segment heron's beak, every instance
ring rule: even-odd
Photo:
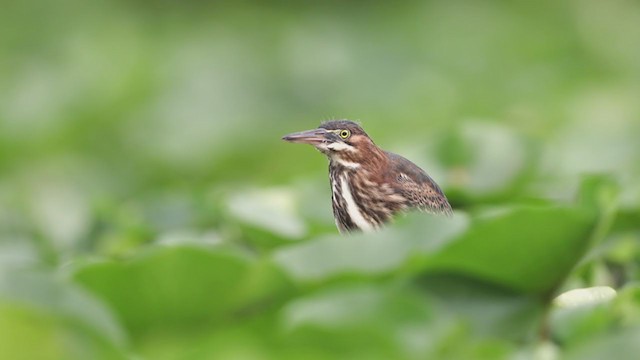
[[[314,145],[320,144],[327,141],[326,135],[330,133],[330,132],[322,128],[310,130],[289,134],[284,136],[283,135],[282,140],[294,143],[302,143]]]

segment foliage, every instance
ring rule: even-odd
[[[0,358],[14,359],[300,359],[523,359],[625,359],[637,355],[640,330],[640,288],[637,282],[640,257],[640,81],[640,6],[633,1],[535,2],[470,1],[285,3],[119,2],[65,0],[57,2],[4,4],[0,17],[0,181]],[[404,155],[426,169],[444,188],[456,211],[450,219],[414,213],[399,217],[393,225],[376,234],[338,235],[332,220],[325,159],[308,147],[280,142],[284,133],[307,129],[334,115],[358,120],[381,147]]]

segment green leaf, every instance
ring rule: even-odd
[[[253,261],[240,256],[187,246],[155,248],[140,256],[129,261],[112,261],[86,265],[76,270],[74,275],[75,279],[111,305],[126,326],[136,335],[162,328],[168,331],[200,327],[205,324],[212,326],[226,318],[231,318],[242,312],[259,311],[278,299],[288,287],[288,281],[277,269],[268,263]]]
[[[422,260],[422,271],[426,273],[445,272],[457,273],[481,279],[525,293],[543,295],[549,293],[561,283],[586,251],[594,221],[593,213],[580,208],[558,207],[521,207],[508,209],[499,213],[477,218],[468,231],[438,252],[428,256]]]
[[[0,358],[15,359],[84,359],[88,358],[103,359],[113,359],[124,358],[123,352],[127,345],[126,336],[109,311],[103,305],[81,289],[42,273],[24,272],[4,272],[0,278]]]
[[[346,273],[369,274],[379,274],[392,271],[401,266],[411,254],[433,252],[444,245],[447,241],[465,230],[468,224],[468,218],[462,212],[451,218],[439,217],[424,214],[416,213],[377,233],[358,233],[347,236],[338,235],[321,237],[312,241],[283,248],[274,253],[274,259],[293,277],[302,281],[315,281]]]
[[[479,338],[468,331],[465,323],[444,312],[434,299],[406,284],[390,283],[360,283],[326,287],[312,294],[298,298],[286,305],[282,311],[287,345],[306,344],[308,353],[315,354],[320,358],[386,358],[409,359],[464,359],[505,358],[512,349],[504,340]],[[505,302],[498,302],[494,307],[498,309]],[[512,313],[514,307],[508,307],[505,312]]]
[[[519,294],[494,284],[472,278],[445,274],[431,274],[418,277],[417,283],[433,301],[433,311],[439,315],[443,321],[461,324],[468,332],[472,334],[472,338],[515,341],[523,341],[532,338],[538,325],[544,306],[543,302],[525,294]]]
[[[601,336],[586,342],[582,343],[574,348],[569,349],[564,355],[563,359],[574,360],[599,360],[603,359],[630,360],[636,360],[640,351],[640,343],[638,340],[640,337],[640,327],[636,327],[619,331],[613,331],[606,333]]]
[[[322,289],[307,296],[298,298],[286,305],[282,311],[282,320],[285,331],[283,340],[289,344],[306,343],[311,352],[331,358],[341,358],[348,353],[361,358],[410,358],[409,354],[421,359],[429,351],[433,351],[435,335],[431,328],[432,316],[428,303],[422,295],[406,287],[383,284],[371,284],[361,283]]]
[[[283,238],[295,239],[303,236],[308,232],[305,224],[297,214],[294,193],[285,189],[269,189],[265,190],[243,189],[229,198],[228,202],[229,212],[235,217],[243,222],[278,235]]]
[[[529,155],[525,140],[511,129],[498,123],[486,121],[470,121],[461,124],[440,141],[439,148],[440,157],[451,169],[450,186],[474,196],[504,193],[510,189],[521,174],[525,171]]]
[[[566,309],[557,309],[552,313],[551,324],[552,333],[555,340],[565,345],[574,345],[571,343],[577,343],[589,341],[600,336],[612,327],[616,317],[612,313],[610,304],[598,304],[594,305],[587,305]]]

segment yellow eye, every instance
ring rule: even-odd
[[[339,134],[341,138],[345,139],[349,137],[350,135],[350,131],[345,129],[346,130],[341,130]]]

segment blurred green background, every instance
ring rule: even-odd
[[[4,2],[0,14],[0,358],[5,359],[613,359],[633,358],[640,350],[640,288],[637,283],[640,248],[640,2],[632,0],[520,1],[293,2],[115,1]],[[442,185],[457,213],[451,220],[417,213],[401,217],[382,233],[339,237],[332,219],[326,159],[310,147],[283,143],[282,134],[311,128],[330,118],[357,119],[380,146],[414,160]],[[560,292],[587,287],[567,301],[553,300]]]

